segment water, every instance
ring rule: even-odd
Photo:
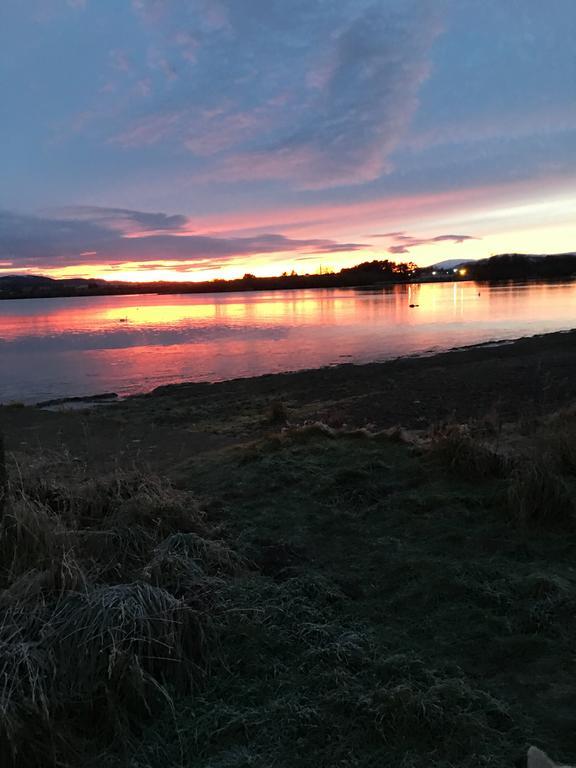
[[[0,402],[36,402],[40,400],[113,391],[122,395],[150,390],[159,385],[185,381],[212,381],[350,362],[359,363],[444,350],[458,346],[567,329],[576,326],[576,283],[519,284],[488,287],[468,282],[393,286],[382,289],[347,289],[165,296],[132,296],[0,301]]]

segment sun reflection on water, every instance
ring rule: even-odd
[[[576,283],[485,286],[466,282],[390,286],[379,289],[357,289],[188,295],[144,295],[0,302],[0,402],[12,398],[31,400],[112,390],[122,393],[146,390],[159,384],[187,380],[206,381],[328,365],[344,361],[363,362],[572,327],[576,302]]]

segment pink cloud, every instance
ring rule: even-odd
[[[426,245],[434,245],[440,243],[447,243],[460,244],[467,241],[473,240],[477,240],[478,238],[466,235],[453,235],[449,234],[425,238],[420,238],[396,232],[382,235],[373,235],[373,237],[378,237],[389,238],[395,243],[388,248],[388,252],[394,254],[409,254],[413,248]]]
[[[191,119],[187,125],[184,146],[195,154],[201,156],[207,156],[216,154],[236,145],[243,140],[247,140],[256,129],[262,130],[266,121],[266,116],[263,110],[254,110],[250,112],[234,112],[226,113],[216,109],[212,114],[208,113],[197,119]]]
[[[182,120],[186,113],[181,111],[150,115],[135,121],[125,130],[109,139],[109,142],[125,147],[138,147],[151,145],[169,137],[176,128],[180,125]]]
[[[249,141],[254,133],[269,130],[273,124],[273,110],[268,105],[249,111],[235,110],[233,105],[223,102],[221,105],[199,111],[189,108],[167,112],[150,114],[132,121],[126,128],[109,139],[109,142],[128,148],[136,148],[151,145],[170,140],[183,146],[195,155],[203,157],[222,153],[244,141]],[[224,168],[219,176],[222,180],[246,177],[246,172],[239,167],[235,174],[232,164],[229,169],[224,161]],[[149,94],[151,87],[150,79],[137,83],[138,92],[145,96]],[[212,172],[208,175],[196,174],[196,181],[208,180],[214,181],[217,175]]]
[[[316,83],[321,88],[316,101],[286,136],[256,150],[242,152],[224,161],[213,173],[218,179],[294,179],[304,188],[313,189],[357,184],[376,179],[391,169],[390,156],[399,144],[418,105],[418,92],[430,72],[429,57],[432,45],[443,30],[436,13],[427,4],[418,3],[419,13],[411,17],[399,17],[376,6],[370,8],[350,24],[337,39],[333,61],[318,71],[323,75]]]

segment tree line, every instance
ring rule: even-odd
[[[41,276],[0,276],[0,299],[140,294],[172,294],[320,288],[354,287],[412,282],[420,280],[455,280],[468,279],[480,281],[543,279],[576,279],[576,252],[546,256],[534,256],[519,254],[504,254],[473,262],[462,262],[465,270],[452,269],[422,268],[411,262],[396,262],[389,260],[371,260],[335,272],[322,267],[317,274],[298,274],[294,271],[277,276],[259,277],[247,272],[242,278],[229,280],[219,279],[195,282],[164,281],[148,282],[123,282],[88,279],[67,279],[57,280]]]

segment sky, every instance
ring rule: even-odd
[[[429,265],[447,259],[475,259],[505,252],[548,253],[576,250],[576,0],[137,0],[0,0],[0,273],[117,279],[210,279],[339,268],[375,258]]]

